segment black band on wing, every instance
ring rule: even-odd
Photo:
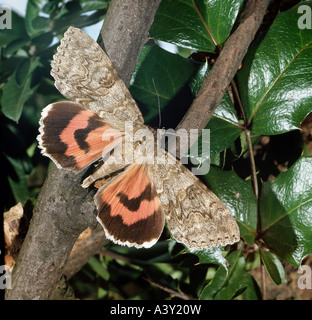
[[[113,239],[124,243],[128,242],[130,243],[134,243],[140,246],[155,239],[158,239],[161,234],[164,227],[164,219],[163,215],[161,211],[155,211],[154,214],[131,225],[125,225],[120,215],[114,216],[111,215],[111,206],[107,203],[103,203],[99,211],[98,216],[105,227],[107,231],[113,238]]]
[[[75,166],[76,162],[75,157],[66,155],[65,153],[68,147],[66,143],[65,143],[59,138],[62,132],[68,125],[71,120],[71,117],[66,118],[65,115],[60,122],[59,115],[59,110],[50,109],[49,113],[49,117],[43,118],[44,131],[44,135],[42,139],[42,146],[46,149],[46,153],[51,155],[55,158],[58,163],[62,163],[62,166],[67,167],[71,167]]]
[[[90,150],[90,146],[87,142],[86,140],[90,132],[102,126],[103,126],[103,121],[99,120],[97,115],[95,115],[88,120],[88,125],[86,128],[78,129],[74,132],[74,136],[77,143],[81,149],[85,151],[85,153],[89,152]]]
[[[135,198],[131,199],[129,199],[127,195],[121,192],[116,195],[120,198],[120,203],[121,203],[130,211],[134,212],[138,210],[142,201],[145,200],[149,200],[149,201],[153,199],[157,196],[157,194],[152,188],[150,184],[148,185],[147,185],[145,189],[141,194],[141,195]]]

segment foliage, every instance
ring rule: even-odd
[[[257,267],[261,260],[273,283],[282,284],[286,275],[282,264],[286,262],[298,267],[306,255],[312,253],[312,158],[303,141],[300,132],[302,122],[312,110],[311,74],[312,70],[312,29],[298,29],[298,4],[279,13],[266,24],[249,49],[235,80],[239,94],[234,100],[227,91],[207,126],[211,131],[211,170],[203,179],[228,207],[238,221],[242,241],[237,245],[200,251],[191,251],[169,238],[166,229],[157,245],[149,249],[135,249],[112,245],[99,257],[92,257],[88,264],[72,281],[78,296],[99,298],[164,299],[182,293],[189,297],[204,299],[261,299],[260,290],[248,271]],[[29,1],[25,18],[13,13],[11,30],[0,30],[1,56],[0,74],[1,124],[1,135],[2,187],[6,192],[4,207],[8,208],[19,201],[27,205],[28,200],[36,197],[46,173],[47,163],[38,153],[35,140],[41,109],[50,102],[61,100],[62,96],[55,90],[50,74],[50,62],[62,35],[68,26],[85,27],[103,19],[107,8],[107,1]],[[154,42],[146,45],[143,49],[129,89],[150,125],[159,126],[159,107],[161,111],[161,127],[176,127],[192,102],[210,68],[210,63],[233,29],[243,5],[243,1],[216,0],[212,1],[198,0],[176,1],[162,0],[149,34]],[[254,168],[250,165],[249,157],[255,157],[260,195],[256,198],[251,181]],[[175,46],[175,54],[163,50],[163,40]],[[254,152],[248,148],[246,130],[250,133]],[[303,3],[312,8],[312,1]]]
[[[50,71],[50,63],[61,38],[68,27],[72,25],[82,28],[102,20],[106,12],[108,5],[107,1],[50,1],[46,0],[38,1],[28,0],[26,15],[22,17],[12,11],[12,29],[3,29],[0,33],[1,59],[0,69],[1,93],[0,99],[1,107],[0,119],[1,123],[1,161],[2,165],[1,184],[2,188],[5,192],[4,199],[4,205],[6,209],[18,201],[24,203],[30,198],[35,198],[45,174],[45,170],[41,163],[46,164],[36,146],[36,138],[38,130],[38,123],[42,107],[54,101],[63,99],[54,86]]]

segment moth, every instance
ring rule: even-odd
[[[83,181],[82,186],[87,187],[100,178],[110,177],[109,181],[99,188],[95,196],[95,202],[98,213],[97,219],[103,227],[106,237],[115,243],[123,245],[148,248],[155,244],[162,233],[165,222],[174,239],[192,249],[199,250],[216,246],[222,246],[239,241],[240,235],[238,226],[232,214],[219,198],[211,191],[191,172],[177,160],[167,153],[171,161],[165,164],[157,163],[152,164],[144,160],[147,155],[156,151],[147,149],[147,139],[139,136],[133,143],[134,147],[133,163],[128,164],[107,160],[114,159],[114,150],[125,142],[125,123],[131,121],[135,133],[148,128],[144,123],[143,117],[136,103],[107,56],[95,41],[80,29],[69,26],[53,58],[51,74],[55,80],[55,86],[69,101],[52,103],[43,109],[40,124],[38,142],[42,154],[51,158],[58,168],[66,169],[76,172],[80,172],[97,161],[99,162],[94,173]],[[123,155],[127,157],[127,151],[124,147]]]

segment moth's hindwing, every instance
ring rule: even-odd
[[[160,201],[152,182],[149,177],[146,166],[144,165],[133,164],[121,174],[100,189],[95,196],[95,201],[98,211],[98,220],[103,227],[107,238],[118,244],[138,247],[149,247],[155,244],[163,231],[164,225],[164,215],[161,206]]]
[[[68,102],[64,101],[51,104],[42,110],[42,116],[40,120],[40,134],[37,139],[43,154],[51,158],[59,168],[69,169],[77,172],[88,166],[101,157],[105,149],[109,150],[121,142],[122,138],[122,132],[118,132],[97,115],[91,111],[86,109],[78,103]],[[106,135],[110,136],[104,139]]]

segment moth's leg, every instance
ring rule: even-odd
[[[85,179],[83,181],[81,185],[84,189],[88,187],[97,180],[105,177],[120,170],[121,170],[126,167],[126,163],[113,163],[101,162],[96,168],[94,172],[89,176]]]

